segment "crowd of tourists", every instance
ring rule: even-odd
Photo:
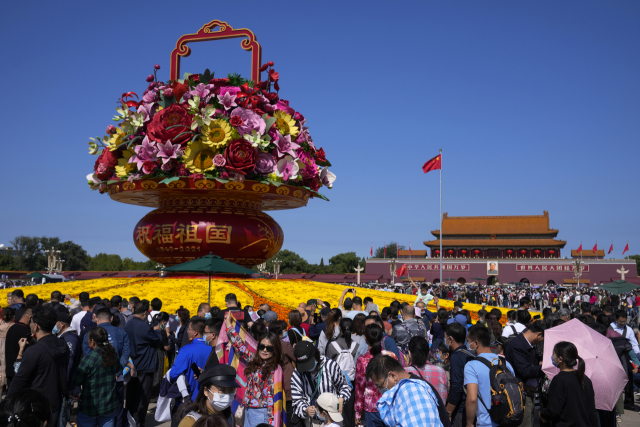
[[[175,427],[356,426],[470,426],[485,427],[502,425],[614,427],[625,410],[634,410],[634,392],[640,382],[638,331],[628,326],[629,315],[626,298],[615,300],[610,295],[588,302],[581,297],[591,292],[582,292],[565,302],[559,293],[539,315],[532,313],[531,289],[520,295],[515,309],[506,312],[488,306],[478,312],[475,324],[464,303],[479,300],[474,292],[417,284],[414,304],[395,301],[385,308],[370,297],[360,298],[357,289],[345,287],[337,307],[318,299],[307,300],[283,318],[268,305],[240,307],[234,294],[225,295],[225,307],[212,307],[203,301],[194,314],[182,307],[174,313],[163,312],[161,299],[120,298],[103,299],[83,292],[75,299],[56,291],[47,302],[18,289],[8,293],[0,324],[0,384],[7,389],[0,407],[0,426],[25,427],[65,426],[72,421],[79,427],[146,426],[151,400],[158,399],[154,417]],[[614,409],[598,409],[593,385],[578,347],[570,341],[555,342],[550,353],[544,351],[545,333],[568,322],[578,322],[610,340],[616,350],[616,359],[610,362],[624,369],[626,381]],[[543,358],[558,368],[558,373],[550,379],[542,369]],[[440,297],[455,300],[452,311],[440,307]],[[426,308],[433,301],[435,312]]]

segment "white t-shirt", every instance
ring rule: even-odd
[[[509,325],[508,325],[504,327],[502,334],[502,336],[506,338],[513,334],[513,330],[511,326]],[[517,334],[521,333],[525,328],[526,330],[526,326],[522,324],[516,322],[513,326],[516,330]]]
[[[80,312],[75,314],[72,319],[70,326],[72,329],[79,333],[80,332],[80,328],[81,322],[84,317],[87,313],[86,311],[82,311]]]

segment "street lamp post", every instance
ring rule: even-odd
[[[282,261],[276,258],[276,259],[273,260],[274,270],[275,276],[276,274],[276,280],[278,279],[278,275],[280,271],[280,266]]]

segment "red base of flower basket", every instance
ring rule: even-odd
[[[157,208],[146,215],[136,225],[133,235],[137,248],[153,261],[169,266],[177,264],[212,253],[232,262],[249,267],[262,263],[276,254],[282,246],[284,237],[282,230],[275,220],[262,211],[298,208],[306,205],[311,193],[301,188],[284,185],[278,187],[253,181],[221,183],[215,180],[182,178],[162,185],[159,179],[152,179],[113,183],[107,187],[112,199],[119,202]]]

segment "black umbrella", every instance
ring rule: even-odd
[[[212,273],[233,273],[247,275],[255,274],[258,272],[225,260],[220,257],[210,253],[201,258],[197,259],[162,269],[163,271],[182,272],[208,273],[209,277],[209,296],[208,301],[210,305],[211,289],[210,291]]]

